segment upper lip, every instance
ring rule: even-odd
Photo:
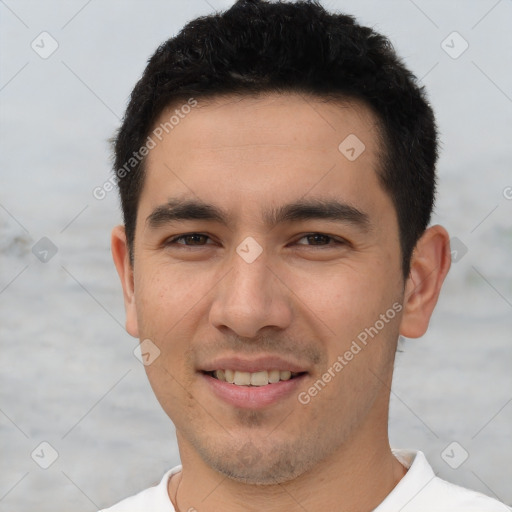
[[[296,363],[277,356],[260,356],[260,357],[249,359],[241,357],[225,357],[219,358],[203,366],[201,370],[205,372],[209,372],[222,369],[228,369],[236,371],[241,371],[253,373],[260,371],[266,371],[277,370],[284,371],[288,370],[294,373],[308,372],[306,368]]]

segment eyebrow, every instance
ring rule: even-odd
[[[263,213],[263,219],[266,226],[272,228],[282,223],[315,220],[319,219],[352,224],[365,231],[369,231],[371,227],[369,215],[353,206],[333,199],[312,199],[299,201],[273,208]],[[233,216],[217,206],[199,200],[181,199],[170,199],[166,204],[156,207],[146,219],[148,226],[155,229],[174,222],[194,220],[214,221],[227,226],[233,223]]]

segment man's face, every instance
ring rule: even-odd
[[[133,305],[127,308],[128,332],[157,346],[160,353],[145,369],[159,402],[176,426],[181,449],[196,454],[209,466],[233,478],[252,483],[283,482],[300,475],[357,442],[386,433],[389,387],[400,321],[399,307],[404,291],[397,219],[391,199],[379,184],[377,173],[380,159],[376,118],[361,104],[329,104],[292,94],[240,99],[229,97],[198,105],[148,155],[144,187],[140,197],[134,246]],[[227,216],[224,222],[204,213],[193,218],[182,208],[178,215],[169,205],[180,201],[208,203]],[[292,203],[338,203],[337,217],[299,206],[279,216]],[[298,374],[291,379],[260,385],[238,385],[252,378],[254,384],[287,377],[286,369]],[[228,370],[239,371],[233,384],[214,377],[233,379]],[[159,123],[168,120],[173,111],[163,113]]]

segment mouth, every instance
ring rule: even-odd
[[[288,370],[265,370],[248,372],[239,370],[219,369],[220,370],[204,371],[200,372],[202,384],[206,386],[207,392],[212,394],[211,396],[220,399],[223,403],[238,409],[253,410],[259,410],[274,406],[286,400],[292,400],[298,393],[308,375],[307,371],[295,372]]]
[[[198,367],[198,373],[202,377],[199,381],[206,391],[211,396],[221,400],[224,404],[243,409],[262,409],[281,404],[286,400],[292,400],[305,385],[305,381],[310,375],[310,365],[304,365],[290,358],[281,357],[273,354],[261,354],[250,359],[239,354],[230,354],[205,363]]]
[[[254,372],[250,372],[228,369],[221,369],[212,371],[203,371],[202,373],[211,377],[219,381],[224,382],[238,386],[253,387],[259,387],[276,384],[283,381],[288,381],[305,375],[308,372],[293,372],[289,370],[263,370]]]

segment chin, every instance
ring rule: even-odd
[[[265,454],[263,448],[258,448],[249,441],[239,449],[235,450],[231,447],[223,453],[218,452],[206,454],[205,462],[213,469],[237,482],[254,485],[273,485],[285,483],[298,477],[313,467],[317,461],[309,457],[304,457],[304,451],[293,447],[286,448],[282,447],[266,447]]]

